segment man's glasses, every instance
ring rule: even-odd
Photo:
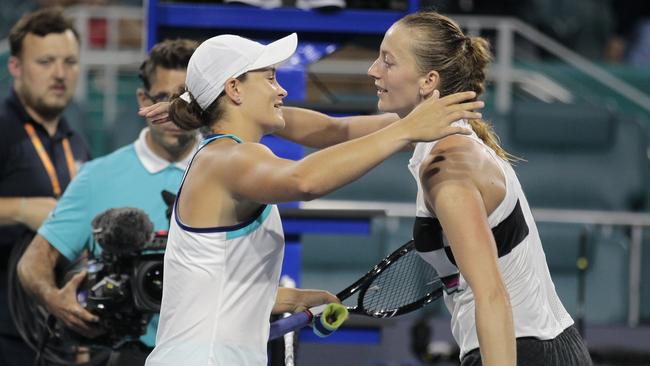
[[[167,102],[171,99],[171,95],[167,93],[163,92],[153,95],[151,95],[148,91],[144,90],[144,95],[154,103],[154,104],[162,102]]]

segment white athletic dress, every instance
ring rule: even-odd
[[[502,202],[487,218],[496,241],[498,252],[498,262],[504,282],[509,293],[513,313],[515,333],[516,337],[534,337],[544,340],[552,339],[574,323],[559,299],[552,282],[537,229],[528,204],[516,175],[510,164],[502,159],[474,133],[465,137],[472,139],[481,144],[501,169],[506,182],[506,193]],[[461,359],[467,352],[479,347],[475,318],[475,305],[473,293],[462,276],[458,271],[449,244],[435,215],[427,209],[419,179],[420,164],[429,154],[436,142],[418,143],[409,164],[409,169],[415,178],[418,185],[414,231],[414,238],[419,254],[437,270],[445,285],[445,303],[452,316],[451,326],[453,334],[460,348]],[[454,125],[472,128],[465,120],[459,120]]]
[[[163,297],[155,348],[146,361],[146,366],[267,366],[267,342],[269,334],[269,317],[276,297],[284,250],[284,235],[278,210],[275,205],[266,205],[248,222],[231,227],[193,228],[182,224],[174,209],[164,261]],[[230,135],[214,135],[205,139],[200,149],[218,138],[231,138],[241,142],[237,137]]]

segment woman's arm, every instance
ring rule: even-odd
[[[497,365],[501,366],[516,365],[516,347],[511,307],[507,290],[505,286],[498,266],[496,244],[487,220],[488,216],[482,194],[472,176],[476,157],[467,149],[462,146],[451,148],[438,145],[426,163],[421,167],[420,176],[428,206],[434,211],[450,243],[453,254],[460,271],[474,294],[476,324],[483,366]]]
[[[460,103],[464,100],[473,98],[473,92],[452,95],[436,100],[423,103],[406,117],[378,131],[362,137],[318,151],[298,161],[294,161],[278,158],[265,146],[253,143],[235,144],[229,149],[205,148],[195,161],[204,172],[213,171],[235,199],[263,203],[274,203],[315,199],[357,179],[391,155],[413,142],[435,140],[451,134],[469,132],[461,128],[448,125],[466,115],[475,118],[476,113],[469,110],[482,107],[482,102]],[[220,166],[211,163],[219,160]],[[237,174],[230,173],[237,170]]]
[[[322,113],[306,109],[290,107],[282,107],[283,114],[286,124],[285,128],[274,133],[278,136],[305,146],[315,148],[323,148],[360,137],[384,128],[399,119],[396,114],[386,114],[366,116],[332,117]],[[162,102],[140,109],[139,114],[153,124],[171,122],[168,113],[170,102]]]
[[[287,312],[292,313],[300,312],[315,306],[332,303],[340,303],[340,300],[332,294],[323,290],[317,290],[290,288],[281,288],[278,289],[275,303],[271,314],[279,314]]]
[[[306,109],[291,107],[282,107],[285,124],[285,128],[275,133],[277,135],[291,141],[313,148],[323,148],[364,136],[381,129],[398,120],[398,116],[392,113],[375,115],[340,117],[332,117],[322,113]]]

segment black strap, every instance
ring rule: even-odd
[[[508,217],[491,230],[497,244],[498,256],[502,257],[508,254],[529,235],[529,228],[527,224],[519,200]],[[415,242],[416,248],[419,252],[429,252],[444,248],[449,260],[455,265],[455,260],[449,247],[444,247],[442,226],[437,218],[423,217],[416,217],[413,229],[413,237]]]

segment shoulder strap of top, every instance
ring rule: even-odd
[[[229,138],[234,140],[239,143],[243,143],[243,140],[237,136],[232,134],[211,134],[204,138],[200,144],[199,148],[200,148],[215,140],[223,138]]]

